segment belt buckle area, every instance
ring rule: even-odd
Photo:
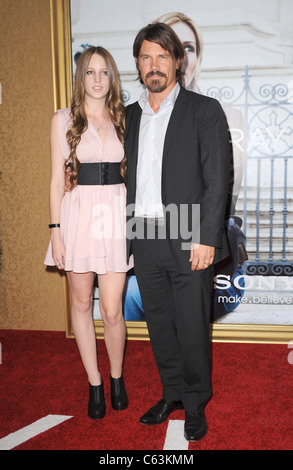
[[[102,164],[101,162],[100,180],[100,184],[103,185],[107,185],[108,183],[109,170],[109,166],[107,162],[103,162]]]
[[[156,227],[161,226],[163,226],[165,223],[163,218],[156,218],[150,217],[148,218],[144,218],[144,223],[149,224],[147,225],[152,225]]]

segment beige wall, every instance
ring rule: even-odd
[[[0,80],[2,84],[2,103],[0,107],[0,169],[2,176],[0,183],[0,232],[2,240],[2,267],[0,275],[0,329],[65,330],[63,291],[63,281],[58,273],[47,272],[43,262],[49,239],[49,231],[48,188],[50,175],[49,132],[50,121],[53,110],[53,94],[50,21],[50,0],[1,0],[0,5],[1,29],[0,46]]]

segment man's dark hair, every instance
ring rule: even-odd
[[[141,47],[144,40],[155,43],[159,44],[163,49],[168,51],[172,58],[179,61],[179,66],[176,72],[177,81],[181,82],[181,67],[182,67],[185,55],[184,49],[180,40],[174,31],[170,26],[163,23],[156,23],[150,24],[140,30],[135,39],[133,46],[133,56],[138,60]],[[141,77],[140,78],[141,83],[143,83]]]

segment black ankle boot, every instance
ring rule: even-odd
[[[110,375],[111,393],[111,400],[112,408],[115,410],[123,410],[127,408],[128,406],[128,400],[127,393],[125,387],[123,375],[121,375],[121,377],[117,379],[113,379]]]
[[[88,416],[93,419],[101,419],[105,416],[106,408],[104,393],[104,389],[103,380],[100,386],[93,386],[89,383],[89,393],[88,412]]]

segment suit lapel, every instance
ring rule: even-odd
[[[181,86],[181,88],[174,106],[174,108],[171,114],[169,122],[166,133],[164,145],[163,156],[163,164],[171,145],[174,137],[178,135],[178,129],[182,124],[188,102],[185,90]]]
[[[126,154],[128,162],[127,163],[127,172],[129,175],[129,181],[133,182],[130,189],[131,193],[131,199],[134,200],[136,191],[136,175],[138,156],[139,134],[140,125],[142,110],[138,103],[133,107],[131,115],[129,117],[127,125],[127,130],[131,129],[130,134],[127,133],[127,143]]]

